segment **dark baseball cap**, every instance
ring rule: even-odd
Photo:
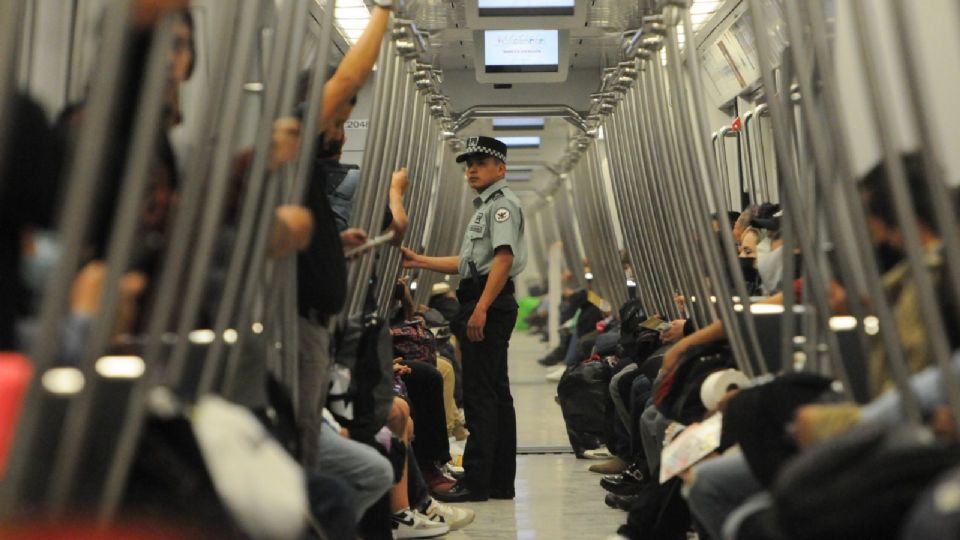
[[[754,217],[751,221],[751,225],[758,228],[767,230],[776,231],[780,230],[781,220],[784,211],[777,209],[773,214],[768,217]]]
[[[483,136],[469,137],[466,142],[466,147],[456,158],[456,163],[461,163],[469,156],[475,154],[486,154],[497,158],[504,162],[506,161],[507,147],[504,143],[494,138]]]

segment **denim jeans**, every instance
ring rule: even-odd
[[[330,425],[323,421],[318,442],[318,468],[319,472],[335,476],[345,481],[356,492],[356,519],[359,520],[363,513],[393,486],[393,468],[388,459],[372,447],[343,437]]]
[[[761,491],[762,487],[751,472],[743,455],[739,452],[704,461],[693,467],[694,480],[688,491],[687,498],[691,513],[713,539],[720,540],[724,522],[731,513],[751,496]]]

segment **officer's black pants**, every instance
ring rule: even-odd
[[[507,355],[510,337],[517,318],[517,305],[512,295],[500,295],[488,310],[483,342],[471,342],[466,335],[466,326],[475,306],[475,301],[463,302],[454,328],[461,347],[464,405],[467,428],[470,432],[464,454],[465,486],[473,491],[489,493],[502,497],[513,497],[516,468],[516,416],[509,383]]]

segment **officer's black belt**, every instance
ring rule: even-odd
[[[488,275],[481,275],[477,279],[469,278],[461,279],[456,292],[458,301],[462,303],[479,299],[487,283]],[[515,286],[512,278],[508,278],[498,296],[512,296],[515,292]]]

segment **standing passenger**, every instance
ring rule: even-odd
[[[507,351],[518,308],[514,296],[513,278],[524,269],[527,259],[522,210],[519,200],[505,182],[507,147],[501,141],[487,137],[468,138],[466,150],[457,157],[457,162],[466,162],[465,178],[478,195],[473,201],[476,210],[466,229],[459,256],[435,257],[421,255],[403,247],[404,266],[460,275],[461,279],[457,294],[461,309],[450,325],[461,344],[465,414],[469,433],[463,462],[465,477],[447,493],[437,493],[434,497],[445,502],[482,501],[490,498],[513,499],[516,467],[516,416],[508,378]]]

